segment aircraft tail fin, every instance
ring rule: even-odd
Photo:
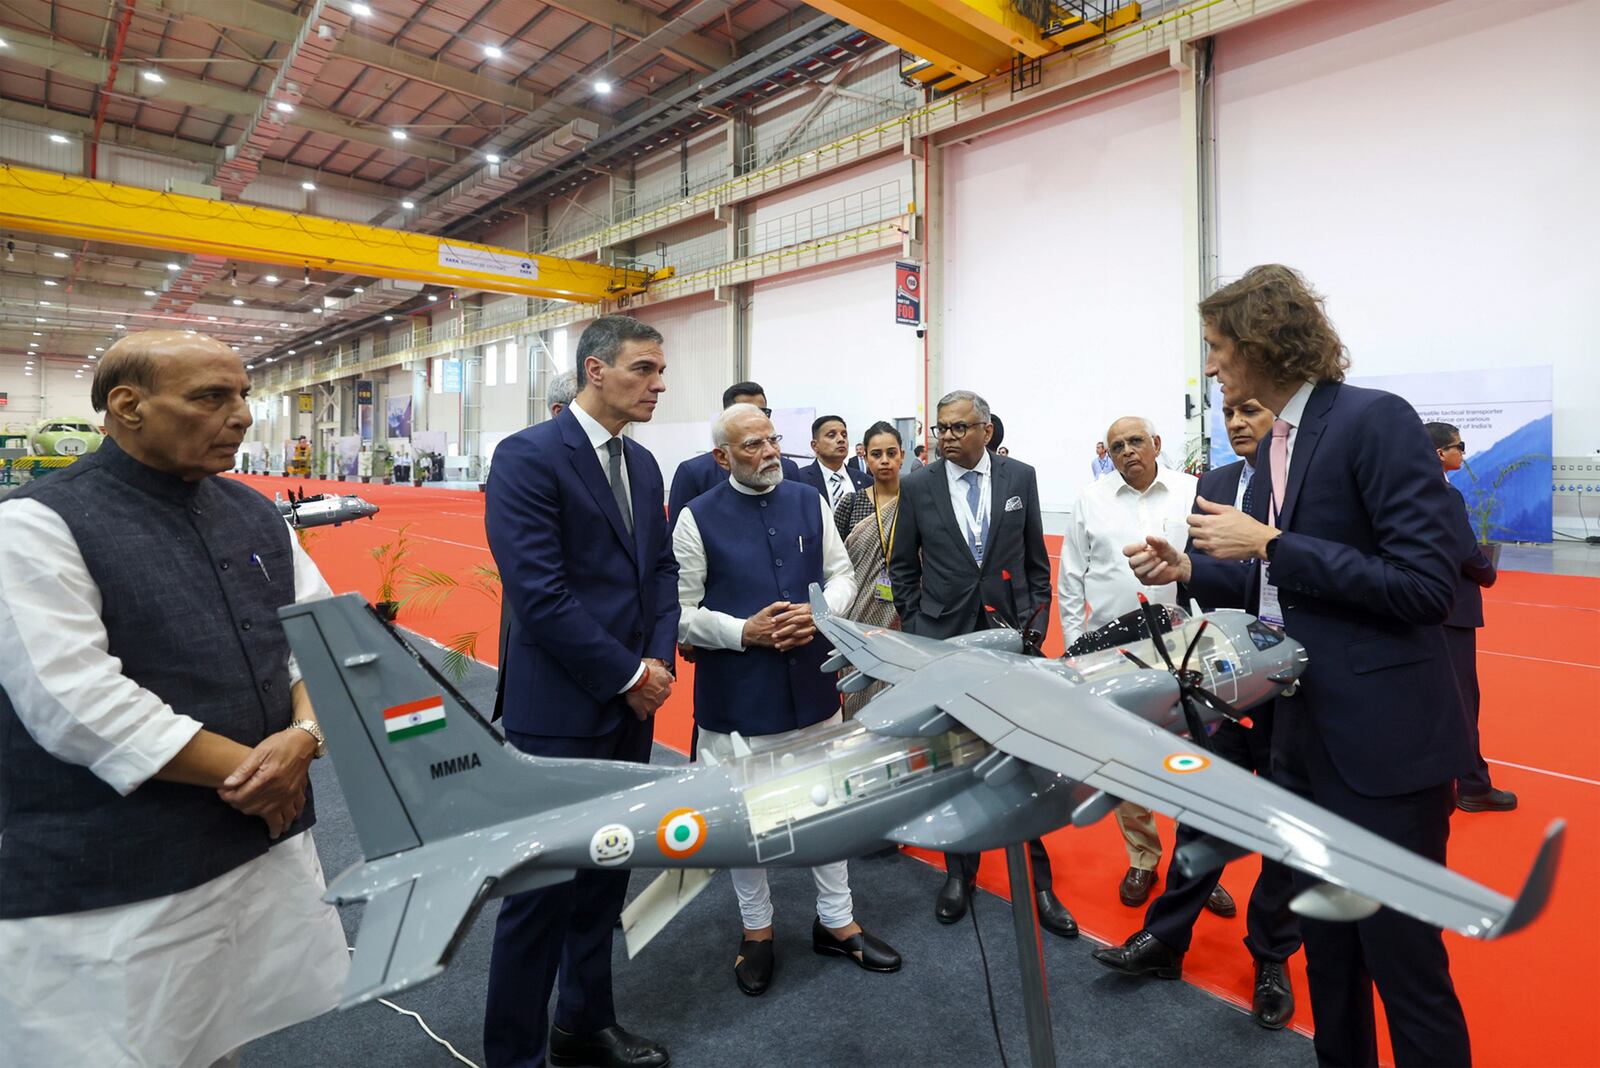
[[[671,772],[667,769],[617,762],[540,760],[512,751],[457,690],[383,622],[359,594],[346,595],[286,607],[279,613],[325,734],[365,858],[371,861],[458,834],[616,790]]]
[[[1531,923],[1543,910],[1549,899],[1560,860],[1566,828],[1565,820],[1556,820],[1549,827],[1522,889],[1502,924],[1490,936],[1498,937],[1517,931]]]

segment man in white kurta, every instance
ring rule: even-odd
[[[196,886],[104,907],[0,918],[0,1065],[203,1066],[219,1061],[253,1039],[336,1006],[349,964],[336,910],[320,901],[324,880],[310,831],[287,835],[288,811],[262,810],[271,844],[264,852]],[[216,792],[242,813],[241,793],[256,772],[265,776],[297,746],[321,748],[320,739],[303,727],[271,735],[253,750],[221,737],[130,678],[110,648],[102,594],[69,524],[56,510],[37,500],[12,498],[0,504],[0,685],[17,720],[38,747],[64,765],[85,768],[119,797],[128,798],[158,776],[174,783],[173,769],[209,740],[217,752],[246,757]],[[199,335],[136,335],[113,347],[96,381],[97,400],[112,391],[114,409],[135,392],[133,434],[109,411],[114,436],[97,466],[172,486],[232,463],[214,439],[238,440],[250,421],[241,393],[219,408],[208,399],[190,403],[196,376],[235,387],[248,384],[229,349]],[[299,602],[331,594],[314,565],[290,535],[292,596]],[[309,709],[292,656],[286,666],[297,714]],[[22,769],[0,766],[0,795],[16,790]],[[261,581],[272,581],[262,555],[251,555]],[[56,854],[65,857],[86,846],[62,843]],[[205,472],[183,466],[200,455]],[[118,371],[132,375],[116,394]],[[182,659],[187,649],[176,643],[170,655]]]

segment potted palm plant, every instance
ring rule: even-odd
[[[399,528],[393,541],[373,547],[369,552],[378,565],[379,577],[376,608],[385,620],[394,621],[403,602],[397,595],[397,586],[402,582],[402,571],[411,550],[407,532],[410,524],[406,523]]]
[[[465,581],[440,570],[420,566],[414,569],[405,582],[411,591],[406,600],[424,615],[435,611],[457,591],[466,590],[482,596],[494,606],[493,618],[498,622],[502,593],[500,576],[496,568],[484,565],[469,567]],[[444,643],[445,652],[441,666],[458,682],[465,676],[469,662],[475,659],[479,641],[485,627],[457,634]]]

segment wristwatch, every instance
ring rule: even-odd
[[[313,759],[319,759],[326,755],[327,749],[324,733],[316,721],[307,719],[293,721],[289,726],[289,729],[297,729],[305,731],[313,737],[316,742],[316,748],[313,755]]]

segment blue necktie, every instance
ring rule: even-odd
[[[1253,469],[1247,466],[1241,471],[1241,477],[1247,480],[1241,504],[1241,511],[1248,515],[1252,513],[1253,492],[1254,488]]]
[[[961,477],[967,484],[967,504],[973,515],[978,516],[981,527],[977,530],[970,530],[968,534],[969,549],[977,563],[981,566],[983,559],[982,551],[977,535],[981,532],[985,537],[987,533],[987,517],[980,513],[982,483],[980,474],[976,471],[968,471]]]

